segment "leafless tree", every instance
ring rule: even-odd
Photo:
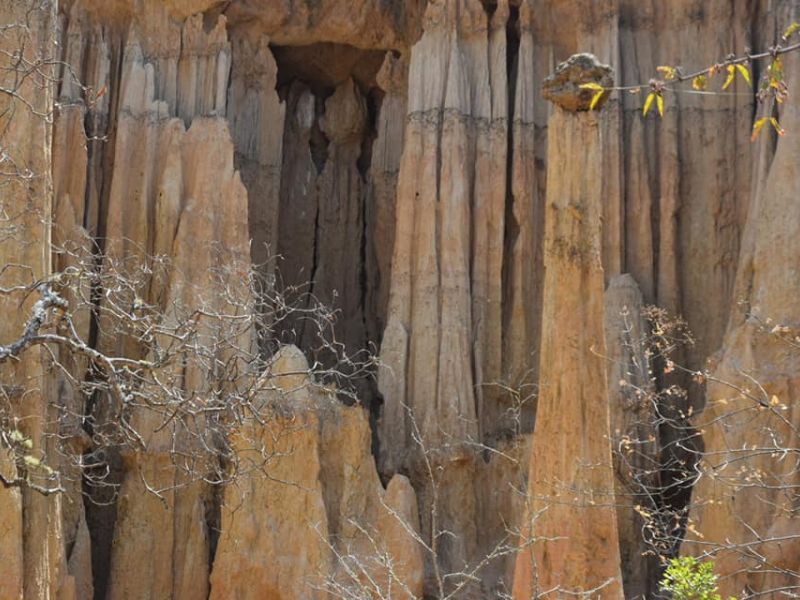
[[[652,422],[632,425],[633,431],[641,424],[660,433],[657,453],[653,451],[652,439],[623,433],[615,438],[614,457],[617,468],[627,473],[647,550],[663,568],[677,554],[690,554],[716,563],[721,570],[720,583],[728,577],[748,575],[764,584],[737,591],[744,598],[791,598],[800,596],[800,571],[786,564],[800,543],[795,525],[800,469],[800,436],[792,416],[792,396],[782,397],[768,391],[768,385],[750,372],[737,368],[733,374],[722,377],[711,367],[698,370],[685,367],[680,359],[682,349],[693,342],[685,323],[657,307],[648,307],[645,312],[650,325],[645,342],[649,367],[648,385],[634,384],[632,376],[622,383],[632,388],[639,401],[651,407]],[[733,532],[723,538],[707,539],[695,514],[710,503],[726,503],[732,522],[749,532],[748,540],[737,539]],[[793,329],[749,313],[748,321],[756,324],[761,343],[785,345],[786,353],[797,352],[800,347]],[[712,430],[727,437],[729,445],[725,450],[708,448],[702,441]],[[702,480],[715,482],[714,498],[699,498],[696,490]],[[765,524],[753,516],[759,513],[776,515]],[[746,494],[748,502],[734,502],[740,494]],[[770,583],[770,575],[776,575],[780,584]]]

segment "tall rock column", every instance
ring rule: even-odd
[[[511,141],[509,150],[510,174],[508,185],[511,202],[505,225],[506,230],[504,272],[503,372],[508,385],[519,388],[522,393],[521,401],[527,403],[524,392],[536,378],[535,374],[538,351],[540,319],[542,248],[542,198],[537,177],[537,152],[544,144],[538,144],[535,119],[535,109],[538,104],[536,59],[538,50],[535,46],[534,11],[531,0],[524,0],[518,10],[519,46],[510,81],[514,101],[512,119],[509,125]],[[530,432],[532,428],[533,406],[523,407],[520,426],[523,431]]]
[[[242,175],[242,180],[248,191],[248,217],[253,262],[261,267],[266,275],[271,275],[274,256],[277,251],[278,212],[284,127],[286,104],[281,102],[275,89],[277,80],[277,65],[269,47],[269,39],[264,35],[254,44],[245,36],[234,38],[232,45],[231,80],[228,89],[227,110],[235,151],[235,165]]]
[[[376,77],[376,83],[383,93],[376,125],[376,138],[373,144],[365,208],[365,223],[369,233],[365,237],[367,255],[365,268],[369,284],[366,291],[366,322],[368,339],[380,339],[385,325],[391,278],[391,265],[395,231],[395,202],[407,106],[406,96],[408,72],[408,59],[396,57],[392,52],[387,52],[383,64]]]
[[[197,598],[208,595],[209,534],[205,515],[210,503],[208,487],[201,481],[210,469],[202,444],[208,443],[203,416],[181,423],[145,406],[136,406],[130,421],[146,442],[147,451],[125,449],[123,456],[127,475],[120,489],[111,560],[108,598],[152,597]],[[249,259],[247,240],[247,194],[233,163],[233,147],[227,124],[223,119],[196,117],[188,131],[177,118],[154,122],[171,133],[171,143],[164,148],[161,160],[172,167],[159,184],[181,188],[182,195],[173,194],[158,208],[170,234],[173,250],[169,283],[164,291],[167,324],[198,307],[215,314],[235,314],[250,302],[240,274],[246,272]],[[213,319],[196,322],[197,343],[213,350],[220,365],[244,360],[250,347],[246,333],[236,340],[230,326]],[[184,404],[188,405],[195,396],[210,396],[220,383],[189,350],[176,374],[158,374],[168,387],[185,390]],[[130,568],[131,563],[139,565],[135,574]],[[192,456],[184,462],[177,456]]]
[[[50,272],[50,225],[52,214],[52,130],[50,116],[52,111],[55,73],[50,65],[58,53],[55,33],[56,2],[29,3],[14,0],[0,3],[0,124],[0,316],[0,347],[19,340],[40,292],[31,285],[47,278]],[[48,352],[34,345],[15,357],[6,352],[0,353],[0,470],[4,482],[0,490],[0,598],[75,598],[74,582],[67,574],[62,526],[63,507],[61,494],[44,495],[25,484],[31,482],[49,488],[59,483],[24,461],[13,447],[12,431],[20,431],[32,444],[24,453],[36,457],[54,457],[59,453],[57,432],[53,426],[58,414],[50,401],[54,386],[48,371]]]
[[[605,330],[610,421],[617,497],[616,501],[622,571],[626,598],[649,598],[657,592],[652,588],[658,578],[656,560],[643,535],[645,522],[638,510],[654,510],[653,490],[658,486],[657,474],[652,466],[658,464],[658,430],[656,426],[654,387],[650,373],[650,364],[647,346],[647,325],[643,313],[643,298],[637,283],[629,273],[612,277],[605,292]]]
[[[592,55],[579,55],[562,64],[545,85],[545,96],[559,104],[549,121],[548,176],[545,222],[545,240],[540,388],[529,477],[529,511],[523,548],[517,558],[513,595],[516,600],[561,597],[566,593],[593,598],[623,598],[616,515],[614,508],[614,479],[611,460],[608,389],[606,382],[601,216],[603,212],[602,181],[605,143],[597,114],[586,112],[591,96],[577,86],[592,80],[608,86],[611,80],[610,69],[598,64]]]
[[[134,271],[157,255],[170,257],[169,277],[152,276],[142,289],[143,302],[163,309],[167,328],[177,312],[201,307],[227,312],[217,278],[229,277],[228,296],[233,295],[249,260],[247,221],[247,193],[234,166],[234,149],[228,124],[224,118],[230,58],[223,18],[206,34],[199,14],[178,25],[166,20],[167,30],[158,35],[131,25],[117,75],[110,81],[109,94],[118,99],[113,149],[114,167],[107,174],[108,194],[104,201],[104,273],[128,266]],[[94,415],[101,427],[114,431],[117,414],[126,414],[148,448],[122,448],[124,474],[118,495],[112,538],[107,534],[95,536],[95,593],[110,598],[145,597],[197,598],[208,595],[209,534],[205,514],[210,501],[207,486],[197,482],[205,473],[205,465],[185,468],[175,456],[194,456],[189,440],[203,435],[203,420],[197,420],[197,434],[174,421],[170,427],[152,407],[122,407],[106,401]],[[128,357],[144,357],[149,350],[133,336],[121,335],[115,319],[102,312],[98,321],[98,347],[103,351]],[[180,377],[164,372],[173,388],[184,392],[187,398],[207,392],[211,385],[189,359],[182,362]],[[214,337],[200,322],[197,326],[199,345]]]
[[[505,166],[508,107],[505,26],[511,8],[503,1],[490,13],[478,0],[435,0],[427,5],[423,36],[412,49],[409,68],[408,115],[397,187],[395,238],[386,328],[381,349],[382,367],[378,384],[385,401],[379,427],[381,468],[385,476],[405,469],[421,497],[421,517],[424,534],[440,545],[433,553],[444,573],[464,572],[476,557],[478,523],[471,448],[498,419],[497,397],[483,383],[496,383],[501,374],[502,261],[505,207]]]

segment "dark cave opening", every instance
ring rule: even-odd
[[[368,299],[381,280],[369,255],[375,244],[374,211],[370,210],[372,150],[378,135],[377,127],[384,94],[376,80],[388,50],[366,50],[343,44],[324,42],[301,46],[270,45],[277,67],[276,91],[287,107],[283,138],[283,163],[278,204],[278,229],[277,254],[281,257],[278,277],[287,292],[312,296],[335,310],[336,320],[333,331],[337,340],[343,341],[345,354],[376,352],[380,345],[383,319]],[[350,80],[354,83],[354,94],[363,107],[364,123],[347,139],[332,140],[325,121],[329,98]],[[282,341],[297,344],[309,358],[330,366],[337,358],[320,354],[311,334],[290,319],[282,331]],[[380,403],[373,372],[349,382],[346,376],[342,381],[374,417]],[[330,202],[336,202],[338,214],[346,214],[347,218],[335,218],[326,205]],[[313,104],[313,113],[301,118],[304,103]],[[344,268],[332,267],[332,252]],[[310,128],[300,121],[304,118],[311,118]],[[351,394],[342,396],[343,401],[353,402]],[[299,190],[298,181],[307,183]]]

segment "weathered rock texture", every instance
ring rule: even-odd
[[[553,597],[584,593],[603,598],[623,598],[612,464],[608,385],[606,381],[601,228],[602,188],[596,183],[602,175],[603,155],[606,151],[596,114],[557,110],[549,120],[548,181],[545,235],[542,332],[539,395],[528,486],[531,495],[525,529],[525,548],[517,558],[514,582],[514,598]],[[558,177],[569,164],[581,177]],[[566,430],[576,435],[559,435]]]
[[[658,472],[653,466],[659,464],[658,429],[656,422],[657,404],[647,344],[648,330],[644,315],[642,294],[631,275],[625,274],[611,278],[605,292],[604,323],[606,347],[606,366],[609,404],[611,447],[613,454],[620,556],[626,598],[646,598],[657,592],[655,586],[657,567],[656,560],[645,541],[643,533],[648,524],[641,516],[654,513],[656,506],[653,490],[658,489]]]
[[[543,97],[568,111],[601,110],[610,93],[603,90],[597,101],[595,101],[597,90],[590,86],[598,86],[605,89],[613,86],[613,71],[609,66],[599,63],[593,55],[586,53],[574,55],[559,65],[554,72],[543,81],[542,90]]]
[[[713,374],[715,383],[709,385],[706,409],[695,421],[703,430],[707,455],[702,461],[691,516],[695,528],[684,548],[688,553],[702,554],[709,544],[728,548],[714,557],[722,578],[720,593],[739,596],[758,590],[772,591],[776,598],[785,588],[797,585],[796,573],[800,562],[800,522],[797,517],[798,457],[782,456],[781,447],[795,454],[800,416],[797,399],[799,362],[793,340],[797,340],[799,314],[796,300],[798,287],[797,258],[800,251],[795,233],[798,226],[796,191],[800,146],[797,140],[779,139],[773,153],[765,148],[758,165],[758,184],[750,207],[736,286],[743,304],[732,317]],[[781,116],[785,127],[800,127],[797,111],[787,110]],[[793,57],[785,62],[788,71],[800,75],[800,61]]]
[[[38,296],[28,287],[50,275],[50,223],[52,216],[52,126],[48,118],[53,106],[53,69],[47,66],[35,73],[24,67],[49,54],[55,40],[56,10],[48,4],[29,14],[25,2],[3,2],[0,6],[0,20],[4,23],[25,23],[27,27],[5,28],[0,40],[0,51],[23,65],[22,72],[4,67],[0,76],[0,134],[2,185],[0,204],[0,303],[0,343],[7,344],[17,340]],[[25,486],[0,487],[0,526],[3,536],[0,545],[0,596],[11,598],[58,597],[75,598],[75,582],[68,572],[63,533],[64,496],[57,494],[44,496]],[[30,456],[41,457],[54,451],[52,439],[57,411],[51,399],[58,393],[47,374],[48,356],[43,349],[33,349],[20,359],[0,364],[1,399],[4,431],[18,430],[32,442]],[[0,449],[0,473],[12,483],[20,478],[42,483],[36,469],[20,462],[4,443]]]
[[[305,376],[281,375],[308,371],[308,365],[297,347],[285,347],[269,369],[274,382],[261,400],[265,425],[253,422],[234,435],[239,467],[246,473],[241,484],[227,488],[223,502],[221,532],[211,577],[211,598],[325,598],[329,592],[347,597],[362,597],[360,589],[368,590],[366,597],[420,598],[422,591],[422,548],[416,541],[419,535],[419,519],[415,494],[405,477],[397,474],[383,490],[370,450],[368,421],[362,407],[342,407],[331,392],[321,389]]]
[[[25,28],[1,30],[0,47],[8,58],[26,34],[25,52],[62,61],[53,79],[24,79],[25,104],[0,92],[0,344],[16,339],[37,296],[26,285],[74,265],[71,251],[98,252],[97,271],[107,275],[115,262],[163,253],[176,265],[166,278],[148,280],[146,301],[164,308],[224,305],[210,290],[211,268],[250,306],[238,269],[252,259],[270,289],[281,290],[301,309],[319,299],[336,309],[332,333],[349,353],[370,349],[382,358],[376,377],[352,384],[364,407],[338,406],[331,391],[264,392],[264,424],[247,423],[235,437],[239,458],[253,462],[253,441],[278,453],[235,486],[186,485],[147,410],[133,415],[146,436],[146,450],[103,454],[117,489],[82,489],[77,462],[59,459],[50,466],[70,475],[64,493],[44,497],[28,489],[0,487],[0,597],[321,597],[324,584],[346,595],[357,579],[376,598],[391,585],[393,598],[455,591],[455,597],[530,597],[530,585],[589,590],[608,597],[652,595],[657,573],[643,553],[639,508],[649,509],[629,468],[666,448],[680,460],[691,456],[673,443],[682,430],[649,424],[656,408],[672,416],[703,408],[701,388],[655,408],[633,392],[653,385],[642,345],[641,304],[654,303],[686,319],[697,340],[683,358],[696,371],[717,350],[715,376],[736,381],[746,371],[788,407],[774,431],[789,444],[796,418],[797,353],[763,331],[753,314],[796,331],[796,104],[781,109],[786,138],[749,144],[755,97],[738,81],[728,95],[668,94],[665,117],[641,116],[641,95],[611,95],[600,112],[567,115],[542,98],[543,79],[572,54],[588,51],[613,68],[615,85],[645,84],[661,65],[706,66],[743,47],[768,47],[798,12],[797,0],[652,0],[302,0],[68,0],[36,2]],[[114,402],[88,401],[68,381],[87,376],[86,359],[43,352],[33,348],[19,361],[0,364],[0,414],[32,440],[35,452],[60,457],[56,436],[78,456],[95,456],[85,417],[110,420],[120,413]],[[763,443],[770,410],[745,421],[707,425],[726,410],[748,404],[729,389],[712,385],[707,408],[696,421],[716,459],[704,462],[690,519],[706,539],[750,540],[740,518],[782,537],[798,532],[789,492],[778,490],[760,505],[751,490],[732,497],[721,465],[733,448]],[[87,310],[73,316],[80,335],[102,351],[143,359],[148,350]],[[241,342],[267,355],[281,343],[295,343],[308,358],[330,366],[306,320],[285,321],[256,349],[251,330]],[[785,583],[776,572],[723,578],[726,593]],[[798,569],[797,537],[762,549],[780,567]],[[21,22],[30,1],[0,0],[0,24]],[[208,388],[207,373],[189,364],[181,390],[189,394]],[[0,472],[7,478],[26,475],[5,446],[0,452]],[[610,450],[641,439],[630,461],[612,460]],[[520,530],[527,535],[559,535],[514,552]],[[103,305],[103,290],[65,290],[71,304],[79,292]],[[680,510],[690,498],[683,492],[658,500]],[[733,553],[717,561],[724,577],[737,570]],[[0,85],[9,90],[15,72],[2,70]],[[800,80],[796,62],[787,60],[787,76]],[[570,501],[537,511],[558,495]],[[146,485],[169,488],[159,500]]]
[[[186,132],[180,120],[154,121],[167,132],[166,155],[153,161],[167,165],[169,180],[154,186],[159,192],[155,203],[143,194],[142,205],[156,208],[155,244],[173,256],[173,273],[168,290],[147,301],[164,303],[168,319],[174,307],[232,311],[232,304],[209,296],[214,276],[223,266],[232,269],[232,273],[244,273],[248,258],[246,207],[247,202],[245,189],[233,168],[232,148],[226,122],[221,119],[197,118]],[[176,439],[174,428],[162,427],[162,416],[150,414],[146,407],[138,407],[131,419],[133,426],[145,436],[148,451],[124,456],[126,474],[120,493],[111,558],[108,597],[164,597],[187,598],[204,597],[208,592],[209,536],[205,519],[209,490],[184,476],[171,457],[175,446],[188,453],[192,450],[189,440]],[[182,367],[183,389],[200,394],[210,392],[204,381],[203,365],[188,363]],[[185,195],[163,192],[164,184],[178,185]],[[214,331],[201,332],[199,342],[212,343]],[[136,560],[148,575],[131,572],[129,565]],[[220,168],[219,155],[227,156],[227,168]],[[153,537],[153,531],[171,532],[170,536]],[[160,499],[147,489],[164,490]],[[149,546],[145,560],[138,553]],[[122,226],[109,224],[109,231]],[[214,209],[225,204],[224,212]],[[227,360],[222,351],[219,360]],[[228,246],[220,252],[219,244]]]

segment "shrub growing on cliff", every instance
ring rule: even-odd
[[[731,593],[746,597],[797,597],[800,579],[796,566],[796,550],[800,541],[796,526],[797,476],[800,471],[797,427],[791,391],[776,385],[771,372],[756,371],[739,363],[739,358],[696,371],[684,366],[682,346],[693,343],[684,323],[661,309],[651,307],[644,310],[651,329],[645,334],[647,379],[646,384],[627,376],[622,385],[634,393],[629,397],[651,408],[646,421],[631,422],[615,439],[615,462],[631,482],[630,493],[636,495],[642,535],[650,553],[666,566],[659,588],[677,600],[719,600]],[[746,325],[763,356],[778,358],[765,362],[774,372],[797,363],[800,340],[796,329],[760,316],[756,307],[746,312]],[[651,440],[640,434],[655,423],[660,452],[652,452]]]
[[[714,572],[714,564],[709,561],[702,562],[693,557],[681,557],[670,560],[661,582],[661,589],[672,594],[673,600],[722,600],[717,591],[717,577]]]

